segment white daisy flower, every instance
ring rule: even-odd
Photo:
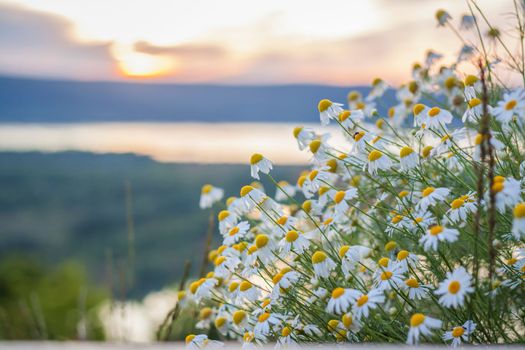
[[[327,278],[330,275],[331,271],[335,269],[336,265],[334,261],[330,258],[322,251],[316,251],[312,256],[311,260],[313,265],[314,272],[317,277]]]
[[[368,172],[373,175],[375,175],[376,174],[378,170],[386,170],[390,169],[391,165],[391,162],[389,158],[381,152],[377,150],[374,150],[369,153],[368,158]]]
[[[477,122],[481,116],[483,112],[483,106],[482,102],[479,98],[475,97],[467,101],[467,108],[464,114],[463,115],[462,120],[464,123],[467,122]]]
[[[266,196],[263,192],[257,189],[250,185],[248,185],[241,188],[240,193],[242,204],[245,210],[248,211],[252,210],[257,204],[261,203]]]
[[[288,254],[292,250],[298,254],[302,254],[309,246],[310,242],[306,236],[301,232],[295,230],[291,230],[286,233],[284,238],[278,243],[281,253]]]
[[[273,257],[274,242],[272,240],[268,235],[264,234],[258,234],[255,238],[255,246],[257,247],[256,256],[264,262],[270,261]]]
[[[258,153],[254,153],[251,157],[250,160],[251,176],[256,179],[259,180],[259,172],[261,172],[265,174],[269,174],[273,167],[271,161],[266,158],[262,155]]]
[[[320,114],[321,125],[328,125],[330,120],[338,117],[343,110],[343,104],[333,102],[327,99],[322,99],[318,104],[318,110]]]
[[[250,282],[248,281],[242,281],[239,286],[239,290],[237,296],[237,303],[248,302],[250,303],[255,301],[259,299],[260,295],[260,293],[259,289]]]
[[[214,271],[216,276],[221,278],[225,278],[230,276],[241,262],[237,257],[220,255],[220,256],[216,257],[214,261],[215,268]]]
[[[282,216],[276,220],[277,225],[276,226],[275,233],[277,236],[281,236],[285,233],[291,230],[297,225],[298,221],[299,220],[295,217],[286,215]]]
[[[455,347],[461,345],[462,341],[467,341],[470,335],[475,331],[476,325],[472,320],[468,320],[461,326],[456,326],[450,331],[445,332],[443,336],[443,340],[448,341],[452,340],[451,346]]]
[[[333,200],[335,204],[334,209],[335,213],[337,217],[341,217],[345,215],[349,208],[347,201],[351,200],[357,197],[357,188],[350,188],[346,191],[342,191],[330,190],[329,195]]]
[[[298,145],[298,146],[301,151],[305,149],[310,143],[312,141],[316,138],[316,135],[314,131],[310,129],[306,128],[302,126],[297,126],[299,127],[294,128],[293,133],[294,136],[297,141]]]
[[[377,78],[373,80],[372,85],[372,90],[371,90],[366,98],[366,102],[370,102],[382,96],[389,87],[387,83],[385,83],[382,79],[378,78]]]
[[[214,340],[210,340],[207,335],[203,334],[198,335],[190,334],[185,338],[186,348],[193,350],[203,349],[207,349],[211,350],[213,349],[222,348],[224,344],[221,342]]]
[[[298,272],[294,271],[289,267],[281,269],[281,271],[274,276],[272,280],[274,287],[272,290],[271,297],[273,301],[278,298],[282,289],[286,290],[287,289],[294,284],[299,280],[300,276]]]
[[[266,312],[261,314],[258,318],[253,331],[256,338],[263,340],[270,334],[272,327],[281,323],[280,317],[276,314]]]
[[[244,237],[248,231],[249,231],[250,227],[249,223],[246,221],[242,221],[231,228],[224,237],[224,239],[223,243],[226,245],[230,246],[236,243]]]
[[[276,349],[283,348],[287,348],[293,346],[297,344],[297,342],[294,338],[294,334],[292,328],[285,326],[281,331],[281,336],[277,338],[277,343],[275,347]]]
[[[366,294],[364,294],[356,290],[352,290],[353,296],[355,300],[353,307],[354,316],[359,320],[362,317],[368,317],[370,310],[376,308],[378,304],[382,304],[385,300],[384,294],[382,290],[377,289],[373,289]]]
[[[403,272],[409,271],[409,267],[413,268],[416,267],[418,260],[419,260],[416,254],[410,252],[406,250],[400,250],[397,254],[395,263],[399,266],[400,266]]]
[[[413,168],[417,166],[418,164],[419,157],[417,153],[410,147],[406,146],[400,149],[400,164],[401,170],[408,170]]]
[[[417,203],[416,208],[417,210],[426,211],[429,206],[432,206],[439,202],[443,202],[446,198],[450,192],[450,190],[446,188],[442,187],[437,188],[431,187],[426,187],[421,193],[421,200]]]
[[[387,291],[393,288],[398,288],[403,282],[403,267],[397,264],[393,263],[389,263],[387,267],[380,267],[376,270],[374,280],[375,278],[375,287],[380,290],[385,290]]]
[[[430,292],[430,286],[428,285],[422,285],[414,278],[409,278],[404,281],[404,282],[403,286],[406,291],[408,291],[408,295],[409,299],[414,300],[420,300],[426,298]]]
[[[478,133],[474,140],[475,147],[474,150],[472,158],[477,161],[481,161],[481,145],[483,141],[487,139],[487,136],[483,137],[483,135]],[[490,144],[496,152],[501,150],[505,148],[505,145],[495,137],[495,133],[494,132],[491,136],[490,140]]]
[[[328,158],[328,146],[327,146],[325,141],[320,139],[316,139],[312,141],[311,141],[309,145],[309,149],[313,156],[312,161],[316,164],[324,164]]]
[[[413,108],[414,120],[413,125],[414,127],[418,126],[422,126],[423,125],[425,121],[425,117],[430,109],[429,107],[423,104],[419,103],[420,104],[415,104]]]
[[[447,216],[447,221],[453,223],[464,223],[466,220],[468,215],[476,210],[476,204],[474,198],[470,195],[465,195],[455,199],[451,204],[450,207],[446,214]]]
[[[440,296],[439,300],[440,304],[446,307],[451,307],[456,308],[464,304],[466,295],[474,291],[474,289],[471,285],[471,276],[467,272],[464,267],[460,267],[451,272],[447,272],[447,276],[445,280],[439,284],[439,288],[434,293]]]
[[[479,80],[476,76],[472,75],[469,75],[465,78],[464,83],[465,87],[464,89],[464,93],[466,101],[469,101],[477,97],[478,93],[481,89],[481,84]]]
[[[434,225],[428,229],[425,235],[420,238],[419,243],[423,245],[425,251],[436,250],[438,249],[438,244],[440,241],[453,242],[457,241],[459,235],[459,231],[455,229],[446,228],[440,225]]]
[[[505,212],[506,208],[513,208],[522,201],[522,196],[521,183],[517,180],[511,177],[506,178],[502,176],[494,176],[494,183],[491,190],[495,193],[496,205],[497,210],[501,213]],[[487,192],[486,199],[488,204],[489,195]]]
[[[362,326],[361,322],[357,319],[354,318],[351,313],[346,313],[342,316],[341,321],[344,327],[348,330],[354,333],[359,332]]]
[[[351,289],[346,289],[339,287],[332,290],[331,297],[328,302],[326,308],[326,312],[334,314],[342,314],[347,312],[351,305],[355,300]]]
[[[247,314],[244,310],[236,310],[232,315],[232,322],[237,328],[241,329],[245,329],[249,324],[249,318]]]
[[[424,117],[424,121],[423,122],[426,126],[426,128],[435,130],[439,130],[447,124],[451,123],[453,118],[452,114],[448,111],[438,107],[430,108]]]
[[[353,129],[358,125],[364,120],[365,116],[364,112],[361,110],[355,110],[351,111],[347,110],[343,110],[338,116],[339,121],[343,127],[349,129]]]
[[[441,328],[442,321],[437,319],[432,318],[421,313],[416,313],[411,316],[410,323],[410,328],[408,333],[407,344],[412,345],[419,343],[419,339],[421,335],[428,336],[432,334],[432,329],[436,329]]]
[[[199,281],[199,285],[197,289],[194,294],[195,298],[197,302],[202,299],[208,298],[210,296],[210,292],[213,288],[219,284],[219,283],[218,279],[214,278],[214,274],[215,273],[211,272],[210,277],[204,279],[204,281]]]
[[[363,131],[358,131],[360,132],[355,132],[353,138],[354,142],[352,146],[352,153],[355,154],[362,154],[365,152],[367,143],[371,143],[371,142],[374,138],[374,136],[367,132]]]
[[[223,198],[224,192],[222,189],[213,186],[209,184],[207,184],[202,187],[201,191],[201,195],[199,203],[199,208],[204,209],[212,207],[214,203],[219,201]]]
[[[224,210],[220,211],[217,217],[219,222],[219,230],[222,235],[225,236],[232,227],[236,224],[238,219],[237,215],[236,215],[231,212],[227,210]]]
[[[517,240],[521,240],[519,239],[525,238],[525,203],[521,202],[523,203],[518,203],[514,208],[513,213],[514,217],[513,222],[511,234]]]
[[[525,115],[525,90],[521,89],[518,89],[514,91],[509,93],[505,93],[502,100],[498,102],[497,106],[492,109],[492,113],[499,122],[507,126],[515,117],[523,118]]]

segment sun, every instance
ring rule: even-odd
[[[154,55],[131,51],[120,53],[116,58],[118,63],[118,67],[121,73],[127,77],[144,78],[159,77],[173,72],[177,66],[176,61],[173,57]]]

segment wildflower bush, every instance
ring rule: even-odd
[[[250,159],[252,178],[266,176],[277,188],[273,197],[257,183],[241,187],[239,197],[230,197],[222,204],[223,191],[211,185],[203,186],[200,207],[217,209],[219,230],[223,237],[222,245],[208,254],[214,269],[179,293],[179,308],[194,302],[200,307],[198,326],[204,333],[187,335],[187,345],[196,348],[220,345],[219,341],[207,339],[208,330],[217,329],[221,340],[239,340],[247,347],[270,342],[282,346],[298,343],[321,342],[395,342],[413,344],[421,342],[458,345],[462,343],[509,343],[525,341],[524,279],[525,275],[525,204],[522,190],[525,173],[525,89],[512,87],[525,80],[523,9],[516,3],[515,21],[518,53],[511,51],[499,30],[493,27],[474,1],[467,1],[471,14],[463,16],[458,30],[446,10],[436,12],[438,26],[449,27],[461,40],[463,46],[454,65],[437,67],[440,54],[429,52],[424,63],[413,66],[413,80],[395,90],[398,103],[388,109],[387,116],[378,112],[383,94],[391,87],[378,78],[366,98],[355,92],[348,94],[348,106],[325,99],[318,103],[321,125],[335,125],[348,141],[346,145],[332,145],[327,134],[319,134],[305,127],[295,127],[293,134],[300,150],[311,153],[312,168],[303,172],[294,185],[272,178],[272,161],[256,153]],[[506,84],[500,75],[511,70],[514,81]]]

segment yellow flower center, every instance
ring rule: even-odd
[[[390,241],[385,244],[385,250],[388,251],[386,252],[391,251],[397,247],[397,243],[394,241]]]
[[[332,173],[335,173],[337,169],[337,163],[336,159],[331,159],[327,160],[326,164],[329,168],[328,171]],[[343,154],[342,154],[337,158],[343,158],[347,156]]]
[[[342,320],[343,324],[346,328],[350,328],[351,327],[353,323],[353,319],[351,315],[349,314],[345,314],[342,316]]]
[[[397,215],[393,217],[391,221],[394,224],[396,224],[400,222],[403,218],[403,216],[401,215]]]
[[[223,326],[226,322],[226,318],[224,317],[218,317],[215,321],[214,323],[217,328],[219,328]]]
[[[517,104],[517,101],[516,100],[512,100],[508,102],[505,105],[505,110],[510,111],[508,110],[512,110]]]
[[[481,104],[481,100],[478,98],[475,98],[471,99],[468,103],[469,108],[473,108]]]
[[[312,203],[311,200],[307,200],[303,202],[302,207],[303,210],[308,213],[309,212],[310,212],[312,207]]]
[[[312,256],[312,263],[315,264],[321,263],[326,260],[327,256],[324,252],[320,251],[316,251]]]
[[[300,133],[303,129],[303,127],[302,126],[298,126],[293,129],[293,134],[296,139],[297,139]]]
[[[475,76],[473,75],[469,75],[465,78],[465,82],[464,80],[465,85],[470,86],[474,85],[478,80],[479,79]]]
[[[340,122],[343,122],[349,118],[351,114],[351,112],[347,110],[342,111],[339,115],[338,118]]]
[[[346,245],[343,245],[339,250],[339,255],[341,258],[344,257],[348,250],[349,250],[350,246]]]
[[[306,175],[303,175],[298,178],[297,183],[299,187],[303,187],[304,183],[306,180],[307,179]]]
[[[230,293],[234,292],[239,287],[239,283],[235,282],[233,282],[229,285],[228,289]]]
[[[403,158],[408,156],[414,152],[414,151],[411,147],[405,146],[400,151],[400,157]]]
[[[417,327],[423,323],[425,319],[425,315],[420,313],[417,313],[411,316],[410,323],[411,327]]]
[[[429,156],[433,148],[433,146],[427,146],[423,148],[422,153],[423,157],[426,158]]]
[[[434,107],[429,110],[428,114],[430,117],[434,117],[438,115],[441,111],[442,110],[438,107]]]
[[[413,94],[415,94],[418,90],[418,85],[416,81],[410,81],[408,84],[408,90]]]
[[[266,321],[270,316],[270,314],[268,313],[265,313],[261,314],[258,318],[258,322],[261,323]]]
[[[392,107],[390,108],[389,108],[388,112],[388,116],[389,118],[393,118],[395,114],[395,109],[396,108]]]
[[[356,132],[354,135],[354,139],[356,142],[360,140],[365,134],[365,132],[361,131],[360,132]]]
[[[346,194],[345,191],[339,191],[335,194],[334,198],[334,202],[338,204],[339,203],[344,200]]]
[[[241,197],[243,197],[249,194],[254,188],[252,186],[248,185],[247,186],[243,186],[241,189],[240,193]]]
[[[277,223],[282,226],[283,225],[285,225],[288,220],[288,216],[284,216],[286,215],[282,216],[277,220]]]
[[[418,116],[425,108],[426,107],[422,104],[415,104],[413,108],[413,112],[414,116]]]
[[[449,283],[448,289],[449,293],[453,294],[457,294],[459,291],[461,286],[459,282],[460,281],[455,280]]]
[[[268,244],[269,240],[269,238],[267,235],[263,234],[258,234],[260,235],[257,235],[255,240],[255,244],[258,249],[260,249],[264,247]]]
[[[447,78],[444,83],[445,87],[450,90],[456,86],[457,82],[456,78],[452,76],[452,77]]]
[[[430,231],[429,229],[431,235],[436,236],[443,232],[443,227],[439,225],[436,225],[432,227],[431,226]]]
[[[242,310],[238,310],[234,312],[232,317],[233,321],[236,325],[239,325],[246,317],[246,312]]]
[[[366,106],[364,102],[357,102],[356,105],[356,109],[361,110],[365,109]]]
[[[382,157],[382,153],[380,151],[374,150],[372,151],[371,151],[368,157],[368,160],[371,162],[375,161]]]
[[[319,140],[313,140],[309,145],[310,150],[312,153],[316,153],[319,149],[321,145],[321,141]]]
[[[277,273],[273,278],[272,280],[273,284],[278,284],[283,277],[285,275],[281,273]]]
[[[203,186],[201,191],[203,194],[207,194],[210,193],[213,188],[213,186],[209,184],[207,184]]]
[[[429,187],[425,188],[422,192],[422,196],[425,197],[426,197],[434,192],[436,190],[432,187]]]
[[[218,266],[222,264],[226,259],[226,257],[222,256],[220,256],[216,258],[214,262],[215,266]]]
[[[360,297],[359,297],[357,301],[357,305],[360,307],[367,303],[369,299],[368,295],[365,294]]]
[[[333,320],[328,321],[327,326],[328,324],[328,329],[333,332],[337,330],[339,323],[339,321],[337,320],[331,319]]]
[[[386,257],[381,257],[383,258],[379,259],[378,264],[383,267],[387,267],[390,260],[390,259]]]
[[[402,250],[398,252],[397,256],[397,260],[401,261],[405,259],[409,256],[409,252],[406,250]]]
[[[211,308],[207,307],[201,309],[199,313],[199,319],[201,320],[209,318],[212,315],[213,311]]]
[[[381,280],[388,280],[392,277],[393,273],[390,271],[384,271],[381,275],[381,277],[380,275]]]
[[[244,292],[252,288],[253,285],[249,282],[247,281],[243,281],[240,285],[240,291]]]
[[[326,186],[322,186],[320,187],[318,192],[320,196],[321,196],[330,190],[330,188]]]
[[[406,197],[409,193],[409,191],[403,190],[404,191],[400,191],[398,194],[399,197],[402,198]]]
[[[299,236],[298,232],[294,230],[290,230],[292,231],[288,231],[285,238],[287,242],[291,243],[295,241]]]
[[[499,175],[494,177],[494,182],[503,182],[505,181],[505,177]]]
[[[333,299],[337,299],[343,295],[345,291],[343,288],[339,287],[335,289],[334,289],[332,293],[332,297]]]
[[[360,99],[361,98],[361,94],[357,91],[350,91],[347,96],[348,101],[356,101]]]
[[[413,278],[409,278],[411,279],[407,279],[405,282],[406,285],[411,288],[419,288],[419,284],[417,280]]]
[[[458,198],[459,199],[455,199],[451,204],[451,208],[453,209],[457,209],[463,206],[465,202],[462,199]]]
[[[379,119],[375,122],[377,123],[375,124],[378,129],[382,129],[384,124],[384,120],[383,119]]]
[[[332,102],[330,100],[326,99],[322,99],[318,104],[318,111],[321,113],[325,111],[332,106]]]
[[[218,220],[221,221],[222,221],[230,215],[231,214],[227,211],[225,210],[221,210],[223,211],[219,212],[218,216]]]
[[[504,183],[502,182],[495,182],[491,188],[493,193],[497,193],[501,192],[504,188]]]
[[[232,236],[236,235],[239,231],[240,230],[239,227],[236,226],[232,228],[229,232],[229,236]]]
[[[281,335],[282,337],[286,337],[290,335],[291,333],[291,329],[288,327],[284,327],[282,330]]]
[[[256,164],[262,160],[263,160],[263,156],[262,155],[258,153],[254,153],[251,157],[250,160],[250,164],[252,165]]]
[[[456,338],[460,337],[464,334],[465,330],[463,327],[459,326],[458,327],[454,327],[452,331],[452,336]]]
[[[524,218],[525,216],[525,203],[520,203],[516,205],[513,212],[515,218]]]
[[[185,339],[185,343],[188,344],[192,342],[196,336],[197,335],[191,334],[190,334],[186,336]]]

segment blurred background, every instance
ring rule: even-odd
[[[156,329],[177,300],[172,289],[180,280],[186,259],[192,262],[191,276],[197,276],[203,255],[210,212],[197,208],[201,186],[208,182],[225,189],[226,196],[236,195],[240,185],[251,182],[247,162],[252,152],[260,152],[277,164],[273,177],[293,183],[308,159],[296,149],[291,131],[296,124],[318,123],[317,102],[321,97],[345,103],[348,91],[367,92],[371,81],[378,76],[394,86],[409,80],[411,63],[424,59],[427,48],[444,54],[443,63],[454,60],[461,45],[450,31],[436,29],[434,14],[437,8],[445,8],[458,19],[466,8],[463,1],[399,0],[326,0],[321,3],[300,1],[182,0],[0,0],[0,339],[111,339],[146,341],[154,339]],[[479,1],[486,13],[495,13],[502,26],[513,2]],[[182,315],[171,338],[178,339],[187,332],[189,315]],[[387,95],[380,110],[388,106],[393,94]],[[264,183],[268,193],[275,193],[270,183]]]

